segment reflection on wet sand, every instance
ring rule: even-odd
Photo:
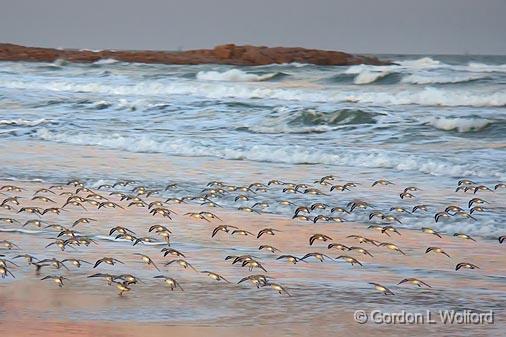
[[[167,333],[224,335],[245,334],[270,335],[268,327],[275,322],[280,335],[309,334],[331,335],[338,331],[346,332],[391,334],[397,327],[387,326],[360,325],[353,321],[353,311],[358,310],[410,311],[469,308],[479,310],[495,310],[495,325],[469,328],[494,331],[503,327],[506,256],[499,251],[503,248],[497,240],[477,237],[475,242],[448,235],[437,236],[417,230],[398,229],[398,233],[386,234],[355,221],[343,223],[299,221],[279,214],[236,211],[230,208],[200,206],[198,201],[178,204],[164,204],[166,197],[172,195],[170,189],[145,197],[146,190],[137,187],[138,198],[148,203],[158,200],[169,210],[169,217],[149,215],[147,208],[138,205],[126,206],[131,202],[105,191],[71,186],[38,191],[62,206],[70,195],[93,198],[108,197],[113,204],[105,204],[99,209],[91,203],[68,205],[59,214],[49,212],[41,216],[17,211],[24,207],[45,209],[56,206],[40,197],[32,200],[34,192],[50,185],[39,183],[3,182],[1,186],[14,185],[23,188],[21,192],[4,189],[2,199],[19,196],[20,205],[13,204],[11,210],[0,209],[0,239],[18,245],[0,252],[20,266],[8,266],[15,279],[8,276],[0,281],[0,326],[16,334],[34,330],[40,335],[71,328],[75,335],[137,335],[136,323],[142,323],[146,333],[155,336]],[[45,264],[37,275],[34,266],[13,256],[28,253],[39,259],[80,259],[91,263],[78,267],[67,261],[64,269]],[[109,287],[104,279],[87,277],[95,273],[132,274],[140,281],[135,284],[125,283],[125,279],[113,279],[116,283]],[[325,254],[331,258],[322,260],[309,258],[294,264],[276,257],[286,253],[300,258],[309,253]],[[247,282],[237,284],[244,276],[263,273],[273,278],[258,288]],[[259,261],[266,272],[246,264],[225,261],[225,256],[246,256]],[[212,200],[229,199],[240,193],[254,194],[252,190],[231,192],[223,197],[215,190],[228,187],[219,185],[206,188],[207,193],[217,193]],[[379,245],[357,241],[355,237],[367,237],[371,242],[392,242],[406,255]],[[171,247],[185,256],[163,255],[161,248],[169,248],[164,237],[159,234],[167,230]],[[402,280],[414,276],[432,286],[420,288],[412,284],[396,285]],[[375,291],[369,282],[386,285],[396,294],[389,297]],[[174,278],[184,290],[171,290],[157,274]],[[471,261],[481,269],[455,271],[455,264],[464,261]],[[344,251],[327,247],[329,243],[366,248],[370,256],[359,249]],[[56,240],[69,240],[90,239],[88,246],[69,243],[48,245]],[[442,327],[422,326],[411,332],[417,335],[438,331]],[[425,252],[431,246],[444,247],[451,257]],[[65,277],[64,285],[39,280],[48,275]],[[122,262],[111,265],[104,262],[93,268],[96,261],[109,256]],[[337,256],[352,256],[364,265],[350,264]],[[218,274],[232,283],[219,282],[203,270]],[[67,228],[50,227],[34,221],[22,226],[32,218]],[[269,245],[281,250],[275,253],[259,249],[259,245]],[[174,263],[168,263],[177,259],[190,263],[196,270]],[[130,291],[119,296],[115,284],[128,287]],[[220,225],[229,227],[228,231],[220,231],[212,238],[213,229]],[[141,259],[138,253],[148,256],[160,271]],[[269,283],[281,285],[291,296],[270,287]],[[141,238],[135,245],[121,233]],[[264,231],[258,239],[256,234],[266,228],[274,228],[275,232]],[[127,228],[110,235],[111,227]],[[457,331],[458,326],[444,326],[448,332]],[[115,190],[132,191],[133,184]],[[192,217],[185,214],[194,212],[206,216]],[[91,219],[87,221],[75,221],[83,216]],[[288,205],[288,213],[297,207]],[[239,235],[241,230],[253,235]],[[20,222],[9,223],[8,217]],[[268,186],[276,192],[280,187]]]

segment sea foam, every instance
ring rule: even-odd
[[[292,101],[315,102],[353,102],[377,105],[404,105],[449,106],[498,107],[506,106],[506,91],[477,89],[473,90],[448,89],[432,87],[428,87],[387,92],[375,91],[351,91],[330,89],[326,90],[316,90],[309,88],[292,88],[279,86],[273,87],[254,87],[244,83],[222,83],[210,85],[209,83],[182,83],[140,82],[130,85],[115,85],[103,83],[74,83],[63,81],[56,81],[48,83],[38,83],[18,81],[0,82],[3,87],[19,89],[46,90],[58,92],[80,92],[97,93],[109,95],[163,96],[172,95],[191,95],[215,99],[274,99]]]
[[[432,126],[438,129],[448,131],[454,130],[462,133],[463,132],[479,131],[491,124],[492,122],[491,120],[479,118],[451,118],[439,117],[435,117],[428,120],[427,124]]]
[[[418,69],[438,67],[445,64],[441,62],[430,57],[422,57],[422,58],[411,60],[405,60],[395,61],[395,63],[401,66]]]
[[[380,152],[371,153],[354,151],[338,150],[334,153],[328,153],[328,151],[312,150],[301,146],[255,145],[247,147],[219,147],[212,144],[205,144],[201,142],[193,142],[189,140],[160,140],[148,136],[128,137],[116,134],[99,136],[81,133],[75,134],[51,131],[45,128],[41,128],[32,136],[39,139],[78,145],[93,145],[133,152],[164,153],[171,155],[192,157],[197,156],[215,157],[224,159],[247,160],[266,162],[297,164],[319,164],[376,168],[388,168],[400,171],[416,171],[437,176],[451,176],[455,177],[462,176],[495,177],[501,179],[506,179],[506,173],[502,169],[494,172],[485,172],[475,167],[472,163],[460,164],[444,159],[427,159],[420,156],[400,153]]]
[[[389,74],[391,73],[386,71],[381,72],[363,71],[362,70],[354,79],[354,83],[357,84],[370,84],[384,77]]]
[[[221,81],[244,82],[250,82],[263,81],[271,79],[279,73],[271,73],[259,75],[258,74],[248,73],[238,69],[231,69],[223,72],[213,71],[201,71],[197,73],[196,77],[198,80],[215,81]]]
[[[28,126],[30,127],[48,123],[49,121],[45,119],[30,120],[20,119],[11,119],[7,120],[0,120],[0,126],[2,125],[17,126]]]
[[[94,62],[93,63],[93,64],[100,65],[105,65],[118,63],[121,62],[117,60],[112,58],[107,58],[105,59],[101,59]]]
[[[487,78],[486,76],[474,75],[432,75],[410,74],[412,75],[407,75],[402,78],[401,82],[405,83],[414,84],[449,84],[462,83],[474,81]]]

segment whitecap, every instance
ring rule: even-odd
[[[216,157],[226,159],[241,160],[245,159],[254,161],[296,164],[319,164],[376,168],[388,168],[400,171],[416,171],[436,176],[464,176],[491,177],[506,179],[506,173],[501,168],[497,171],[484,171],[472,163],[460,164],[448,159],[430,159],[419,156],[385,151],[372,153],[355,151],[337,150],[333,154],[327,151],[311,150],[301,146],[255,145],[248,147],[218,147],[211,144],[204,144],[200,142],[194,142],[187,140],[160,140],[147,136],[127,137],[116,134],[100,136],[81,133],[77,134],[54,132],[42,127],[33,136],[39,139],[79,145],[93,145],[134,152],[161,153],[178,156],[196,157]]]
[[[101,59],[94,62],[93,63],[93,64],[100,65],[105,65],[112,64],[120,62],[120,61],[117,60],[112,58],[108,58],[104,59]]]
[[[30,120],[20,119],[8,119],[4,120],[0,120],[0,125],[19,126],[27,126],[31,127],[40,125],[48,123],[49,121],[45,119]]]
[[[447,235],[452,235],[455,233],[467,233],[473,235],[477,235],[485,237],[497,237],[504,234],[504,230],[497,225],[498,223],[492,219],[483,220],[479,218],[479,221],[467,220],[461,220],[455,221],[455,219],[450,218],[450,219],[439,222],[435,227],[436,230],[449,234]]]
[[[357,84],[370,84],[390,74],[390,72],[385,71],[381,72],[365,71],[361,71],[354,79],[354,83]]]
[[[78,50],[82,51],[85,51],[97,53],[103,51],[103,49],[90,49],[85,48],[81,49]]]
[[[52,63],[51,62],[50,66],[59,67],[61,67],[67,65],[69,62],[67,60],[61,59],[57,59]]]
[[[479,75],[462,75],[464,74],[458,75],[431,75],[413,74],[409,74],[411,75],[404,76],[401,81],[402,83],[417,84],[448,84],[463,83],[477,80],[487,78],[487,77]]]
[[[464,90],[452,88],[447,89],[432,87],[425,87],[421,89],[405,89],[398,91],[350,91],[329,89],[325,90],[316,90],[308,88],[287,88],[267,86],[253,86],[248,83],[207,83],[203,82],[183,83],[140,82],[130,85],[117,85],[101,83],[71,83],[64,81],[55,81],[42,83],[14,81],[4,81],[0,83],[3,87],[20,89],[47,90],[59,92],[84,92],[126,96],[134,95],[147,96],[190,95],[215,99],[235,98],[244,99],[274,99],[292,101],[315,102],[354,102],[378,105],[407,105],[412,104],[430,106],[450,106],[499,107],[506,106],[506,93],[502,90],[497,90],[493,87],[489,88],[478,88],[471,90]]]
[[[272,78],[279,73],[271,73],[259,75],[258,74],[248,73],[238,69],[231,69],[224,72],[212,71],[201,71],[197,73],[196,77],[198,80],[215,81],[223,81],[244,82],[248,82],[263,81],[268,80]]]
[[[502,91],[491,92],[489,91],[482,92],[478,91],[448,90],[431,87],[426,87],[421,90],[405,90],[393,93],[379,92],[363,92],[347,96],[347,100],[352,102],[367,103],[377,105],[410,105],[412,104],[430,106],[463,106],[486,107],[501,107],[506,106],[506,92]]]
[[[425,123],[441,130],[450,131],[454,130],[462,133],[465,132],[477,131],[481,130],[491,124],[493,121],[488,119],[476,118],[453,118],[437,117],[433,117]]]
[[[422,57],[422,58],[411,60],[403,60],[395,61],[395,63],[401,66],[412,68],[422,69],[423,68],[431,68],[438,67],[444,64],[439,61],[434,59],[430,57]]]
[[[506,72],[506,64],[498,64],[496,65],[492,64],[474,63],[472,62],[467,65],[466,70],[470,71],[481,72]]]

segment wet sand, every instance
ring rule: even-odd
[[[414,230],[400,229],[401,235],[386,236],[360,223],[310,223],[293,220],[281,215],[244,213],[229,209],[209,208],[193,204],[168,206],[177,213],[172,221],[150,216],[145,208],[108,209],[83,211],[73,206],[59,215],[44,215],[42,220],[67,226],[80,217],[87,216],[98,220],[90,224],[78,225],[75,229],[97,240],[98,245],[71,247],[62,252],[55,246],[44,248],[58,232],[27,226],[24,232],[12,231],[22,227],[18,224],[1,224],[0,240],[9,240],[20,246],[19,250],[1,251],[9,257],[18,253],[30,253],[38,257],[79,258],[92,262],[104,256],[112,256],[126,263],[113,266],[101,265],[96,270],[87,265],[77,269],[69,265],[70,271],[46,269],[38,276],[23,260],[15,260],[21,267],[11,269],[17,278],[0,280],[0,326],[7,336],[45,335],[160,336],[173,333],[184,336],[272,335],[274,328],[277,335],[328,336],[339,334],[401,336],[409,329],[410,336],[437,332],[454,333],[463,331],[462,325],[398,325],[358,324],[353,319],[354,310],[380,310],[388,312],[456,309],[494,310],[496,323],[489,325],[465,325],[465,332],[470,335],[494,334],[504,328],[506,288],[506,255],[502,254],[504,247],[496,241],[480,238],[475,242],[447,236],[440,238]],[[227,284],[211,280],[204,274],[183,270],[177,266],[162,266],[171,259],[160,255],[161,244],[132,246],[129,241],[112,241],[108,234],[110,228],[117,225],[128,227],[140,236],[156,236],[146,230],[155,223],[166,223],[173,232],[171,246],[185,253],[188,261],[198,269],[215,271],[233,283]],[[241,278],[252,273],[223,259],[225,255],[252,254],[260,260],[274,280],[286,287],[292,296],[283,296],[270,289],[234,284]],[[360,244],[347,236],[351,234],[359,234],[375,240],[393,242],[406,252],[407,256],[371,245],[360,245],[372,252],[373,258],[354,252],[331,251],[319,240],[310,248],[308,240],[313,233],[323,233],[348,246]],[[334,257],[344,254],[356,256],[365,266],[352,266],[342,261],[326,261],[322,263],[311,259],[294,265],[274,259],[276,255],[256,249],[261,244],[270,244],[280,249],[282,253],[300,256],[310,252],[321,252]],[[140,278],[142,283],[132,286],[132,291],[121,297],[101,279],[90,279],[85,277],[95,272],[130,273]],[[211,239],[212,229],[219,224],[234,225],[256,234],[261,228],[272,227],[281,230],[275,236],[251,237],[237,237],[221,232]],[[21,193],[24,206],[51,207],[41,201],[27,201],[36,189],[49,185],[30,182],[14,182],[27,190]],[[152,277],[161,273],[175,277],[183,286],[185,292],[172,292]],[[184,212],[205,210],[214,212],[224,220],[200,221],[183,216]],[[69,278],[62,289],[39,278],[49,274],[62,274]],[[430,289],[396,284],[405,277],[417,277],[431,285]],[[372,289],[368,282],[381,283],[394,290],[395,296],[385,296]],[[141,262],[135,252],[150,255],[162,272],[157,271]],[[481,269],[454,271],[455,263],[469,260]],[[22,223],[35,217],[1,210],[0,217],[14,217]],[[451,256],[424,253],[428,246],[442,246]],[[46,194],[62,205],[65,198]],[[148,201],[159,200],[159,197],[148,197]],[[110,198],[124,206],[115,196]]]
[[[238,184],[267,180],[270,175],[278,175],[284,179],[299,181],[322,173],[313,165],[293,165],[269,163],[269,172],[265,170],[265,163],[242,160],[228,160],[209,157],[185,157],[169,156],[158,153],[135,153],[95,147],[48,142],[22,141],[5,141],[0,144],[0,151],[8,155],[2,158],[4,167],[13,170],[29,167],[36,163],[38,168],[34,173],[42,178],[57,175],[60,171],[63,176],[108,176],[116,178],[132,179],[147,172],[151,178],[163,180],[184,180],[196,182],[203,184],[208,181],[227,177]]]

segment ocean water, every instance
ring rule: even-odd
[[[36,314],[39,319],[135,321],[212,326],[271,326],[274,321],[279,335],[310,334],[332,335],[358,326],[351,320],[354,309],[411,310],[470,309],[496,311],[497,331],[504,327],[504,245],[498,244],[497,236],[506,234],[506,189],[475,194],[455,191],[458,179],[466,178],[490,187],[506,180],[506,57],[383,55],[396,65],[385,66],[320,67],[301,63],[252,67],[129,64],[109,59],[92,64],[0,62],[0,180],[31,180],[23,196],[23,206],[31,205],[34,188],[79,178],[93,188],[128,178],[161,192],[152,199],[198,195],[211,179],[239,185],[274,179],[315,185],[329,195],[282,194],[282,186],[271,185],[266,192],[249,193],[249,202],[235,202],[238,191],[213,200],[224,208],[208,209],[194,201],[180,207],[218,212],[226,222],[255,232],[269,225],[283,230],[274,237],[244,238],[223,234],[211,239],[210,234],[215,224],[192,220],[181,211],[169,225],[174,231],[172,246],[185,252],[195,267],[220,272],[235,283],[248,272],[223,260],[227,254],[251,254],[260,257],[271,275],[294,295],[290,298],[262,288],[212,282],[206,276],[163,266],[162,272],[180,279],[186,291],[170,293],[158,283],[156,270],[143,268],[133,252],[146,252],[162,266],[158,243],[141,247],[107,236],[112,225],[125,225],[142,235],[155,235],[146,229],[161,218],[147,216],[144,208],[121,210],[70,209],[59,216],[49,215],[50,220],[66,225],[85,215],[99,220],[96,224],[77,227],[100,244],[62,252],[45,246],[57,232],[51,229],[23,228],[2,222],[0,239],[12,240],[38,257],[80,257],[90,261],[109,255],[125,260],[125,265],[100,267],[109,272],[135,273],[143,282],[125,297],[118,297],[114,289],[86,276],[97,270],[90,267],[62,272],[70,278],[62,290],[50,283],[44,291],[32,286],[41,282],[28,265],[13,269],[17,279],[4,278],[0,286],[14,290],[0,292],[0,314],[4,302],[14,318]],[[316,232],[332,234],[336,242],[359,245],[346,235],[359,233],[399,244],[406,256],[367,244],[375,258],[356,255],[365,267],[351,266],[339,260],[291,265],[257,248],[261,242],[271,243],[286,253],[300,256],[314,250],[336,255],[323,242],[308,248],[308,237]],[[387,237],[366,227],[379,221],[367,219],[371,208],[338,215],[355,224],[296,221],[291,219],[295,206],[320,202],[342,207],[355,198],[366,199],[374,208],[388,213],[393,205],[410,209],[416,204],[428,204],[431,211],[396,214],[403,222],[395,225],[404,234]],[[488,201],[486,212],[473,214],[477,220],[454,217],[434,223],[434,213],[453,203],[468,210],[468,200],[476,196]],[[329,174],[336,175],[335,183],[358,182],[358,186],[347,192],[329,192],[329,187],[317,185],[314,180]],[[434,286],[430,289],[396,285],[402,278],[417,276]],[[482,326],[449,326],[459,335],[483,335]],[[258,201],[270,204],[258,214],[238,212],[238,206],[251,206]],[[380,282],[392,288],[396,296],[386,296],[374,291],[368,282]],[[442,245],[453,257],[425,254],[427,246]],[[398,198],[406,186],[418,186],[415,200]],[[22,223],[33,216],[0,209],[0,217],[13,216]],[[474,262],[482,269],[454,271],[456,262]],[[419,232],[420,227],[431,227],[446,235],[440,238]],[[371,187],[373,181],[384,177],[396,185]],[[452,237],[457,231],[471,235],[477,242]],[[441,325],[425,326],[430,333],[441,333]],[[24,305],[8,306],[9,295]],[[292,200],[294,206],[280,206],[280,199]],[[404,329],[396,331],[385,331],[385,335],[403,335]],[[166,183],[177,183],[176,189],[162,190]],[[130,193],[133,185],[116,189]],[[310,213],[329,215],[329,209]],[[298,332],[300,322],[309,330]],[[62,203],[65,197],[49,195]]]
[[[181,182],[185,180],[185,167],[200,165],[202,161],[220,160],[221,166],[240,160],[283,180],[283,171],[300,167],[301,176],[298,182],[311,180],[326,174],[336,174],[350,180],[371,180],[386,178],[405,184],[442,188],[451,195],[459,178],[468,178],[489,186],[506,181],[506,56],[417,56],[383,55],[396,64],[387,66],[324,67],[304,64],[291,64],[245,67],[214,65],[193,66],[133,64],[107,59],[91,64],[79,64],[59,61],[49,63],[1,62],[0,67],[0,142],[5,160],[0,165],[2,178],[60,181],[76,176],[96,184],[123,178],[132,178],[149,183],[160,184],[170,180]],[[81,149],[113,150],[120,156],[135,155],[137,159],[128,169],[101,170],[85,162],[69,159],[64,165],[59,162],[50,169],[47,164],[71,156],[78,157]],[[140,164],[145,154],[155,154],[179,163],[180,173],[165,176],[158,170]],[[505,208],[499,205],[499,211],[486,217],[485,225],[475,226],[464,224],[455,229],[470,229],[474,233],[495,235],[504,231],[499,219]],[[201,169],[193,187],[197,192],[208,180],[231,177],[248,181],[248,173],[222,170],[220,176],[210,170]],[[39,144],[56,151],[53,157],[46,153],[45,165],[32,164],[33,153],[15,150],[21,143],[31,147]],[[73,153],[56,150],[58,145],[69,145]]]

